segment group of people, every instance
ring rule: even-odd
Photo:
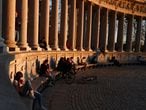
[[[17,91],[21,96],[28,96],[35,100],[37,100],[39,105],[42,110],[46,110],[46,109],[42,104],[42,98],[41,93],[37,92],[39,91],[34,91],[31,83],[31,79],[30,81],[29,79],[25,81],[24,78],[23,73],[20,71],[19,71],[15,74],[13,84]],[[60,72],[64,74],[65,75],[66,73],[75,69],[75,64],[73,60],[73,57],[68,58],[64,57],[61,57],[56,68],[55,69],[55,70]],[[52,85],[52,87],[55,83],[55,76],[51,70],[50,67],[48,59],[46,59],[46,61],[45,59],[41,65],[40,64],[39,72],[39,76],[42,77],[42,76],[44,77],[48,77],[48,85]],[[85,64],[82,60],[81,62],[78,61],[79,64]],[[83,59],[84,61],[84,58]]]
[[[55,77],[53,73],[50,68],[50,66],[48,60],[49,59],[44,60],[40,67],[39,74],[40,78],[41,76],[48,77],[48,82],[49,86],[51,86],[55,85]]]
[[[75,69],[75,64],[73,60],[73,57],[68,58],[64,57],[61,57],[58,63],[56,70],[62,72],[63,74],[67,74],[66,73]]]
[[[13,84],[17,91],[21,96],[28,96],[35,100],[37,100],[39,105],[41,109],[42,110],[46,110],[46,109],[42,104],[42,98],[41,93],[37,92],[39,91],[34,91],[31,83],[31,79],[30,81],[29,79],[25,81],[23,75],[24,74],[20,71],[19,71],[15,74]],[[41,76],[48,77],[48,85],[53,86],[54,84],[55,79],[54,78],[53,74],[51,73],[49,64],[47,59],[45,60],[44,60],[40,67],[39,74],[40,78]]]

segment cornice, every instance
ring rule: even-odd
[[[146,17],[146,2],[142,0],[89,0],[87,1],[93,2],[93,3],[102,7],[104,7],[111,10],[115,10],[115,11],[127,14],[132,14],[138,16]]]

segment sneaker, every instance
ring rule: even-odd
[[[29,96],[33,99],[35,99],[34,92],[32,89],[29,94]]]
[[[54,85],[51,83],[48,84],[49,87],[53,87]]]
[[[47,110],[47,108],[43,106],[42,105],[41,110]]]

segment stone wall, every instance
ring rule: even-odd
[[[2,22],[2,0],[0,0],[0,37],[2,33],[2,24],[1,26]]]
[[[77,62],[77,57],[81,58],[84,57],[92,56],[95,52],[85,52],[87,51],[82,52],[78,51],[74,52],[69,51],[67,52],[60,51],[56,52],[55,51],[53,52],[38,52],[24,53],[14,54],[14,59],[10,62],[9,71],[9,77],[12,82],[14,77],[14,76],[16,72],[21,71],[24,73],[25,78],[32,78],[36,76],[38,71],[38,69],[41,63],[46,59],[48,59],[50,63],[51,68],[53,68],[54,64],[57,65],[58,61],[59,61],[60,57],[64,57],[68,58],[69,57],[73,57],[75,62],[76,60]],[[137,56],[143,55],[141,56],[146,56],[146,54],[135,53],[121,52],[122,53],[114,52],[104,52],[106,53],[101,53],[98,57],[98,61],[101,62],[105,62],[113,56],[117,57],[115,58],[122,62],[133,61],[133,62],[137,60]]]
[[[73,57],[76,62],[77,57],[81,58],[82,57],[86,57],[90,56],[95,52],[75,52],[67,51],[69,52],[64,52],[58,51],[60,52],[39,52],[23,53],[19,53],[14,55],[14,61],[13,59],[10,63],[9,70],[9,77],[12,82],[14,77],[14,76],[16,72],[21,71],[24,73],[24,78],[32,78],[36,76],[38,71],[38,68],[42,62],[46,59],[48,59],[50,63],[51,68],[53,68],[54,64],[56,65],[58,62],[60,58],[60,57],[64,57],[68,58],[69,57]]]

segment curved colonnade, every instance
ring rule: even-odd
[[[146,50],[146,41],[143,37],[143,43],[141,47],[142,24],[146,21],[146,2],[141,2],[130,0],[70,0],[10,0],[4,0],[3,3],[3,15],[6,15],[6,18],[3,17],[2,31],[2,35],[5,40],[5,44],[9,47],[9,51],[14,51],[21,50],[19,51],[35,50],[39,50],[39,39],[44,38],[47,44],[48,50],[68,50],[77,51],[75,50],[84,51],[82,50],[90,51],[95,50],[99,48],[104,51],[113,52],[115,51],[120,52],[126,51],[127,52],[139,52],[142,50],[144,53]],[[16,42],[16,37],[15,30],[16,26],[15,25],[17,21],[16,16],[16,12],[17,12],[19,19],[21,25],[19,31],[20,35]],[[136,21],[136,28],[133,28],[134,24],[133,21]],[[133,39],[135,39],[135,43],[136,44],[132,45]],[[135,38],[133,38],[133,31],[135,31]],[[69,43],[68,48],[65,44]],[[127,25],[125,30],[124,25]],[[140,48],[143,46],[143,49]]]
[[[146,49],[146,2],[139,0],[100,0],[2,0],[2,7],[2,36],[7,47],[8,53],[13,53],[10,55],[14,55],[14,59],[10,63],[10,69],[9,73],[10,79],[13,79],[13,74],[20,70],[30,74],[33,70],[36,74],[36,61],[42,62],[46,58],[50,59],[53,58],[56,62],[62,56],[70,57],[74,57],[75,60],[78,57],[87,57],[91,55],[98,49],[100,49],[106,53],[98,57],[100,61],[106,61],[110,57],[114,55],[117,59],[122,60],[136,60],[136,56],[141,55],[145,55]],[[43,51],[42,50],[39,45],[39,40],[44,38],[47,45],[47,50]],[[20,24],[17,30],[16,21]],[[29,67],[27,64],[29,58]],[[19,36],[15,37],[19,32]]]
[[[0,66],[1,70],[0,79],[1,83],[0,85],[2,89],[0,97],[5,100],[0,101],[1,105],[1,109],[11,110],[12,108],[16,110],[25,110],[26,106],[22,103],[20,98],[12,86],[9,80],[13,81],[14,76],[17,71],[21,71],[25,74],[25,78],[32,77],[36,75],[36,71],[37,67],[44,59],[48,58],[50,62],[55,60],[56,62],[61,56],[72,57],[86,57],[91,55],[96,51],[93,51],[100,48],[105,51],[106,55],[101,55],[99,59],[104,60],[108,57],[114,55],[121,60],[132,60],[137,58],[135,56],[142,54],[146,56],[146,29],[143,28],[142,25],[146,28],[146,10],[146,3],[141,0],[0,0],[0,55]],[[43,39],[44,37],[47,44],[47,51],[42,51],[39,46],[39,39]],[[19,32],[19,36],[20,37],[16,38],[16,25],[17,19],[21,25],[17,31]],[[133,28],[134,22],[136,23],[136,28]],[[4,52],[5,45],[7,53]],[[69,46],[66,45],[68,42]],[[19,18],[18,20],[16,16]]]

